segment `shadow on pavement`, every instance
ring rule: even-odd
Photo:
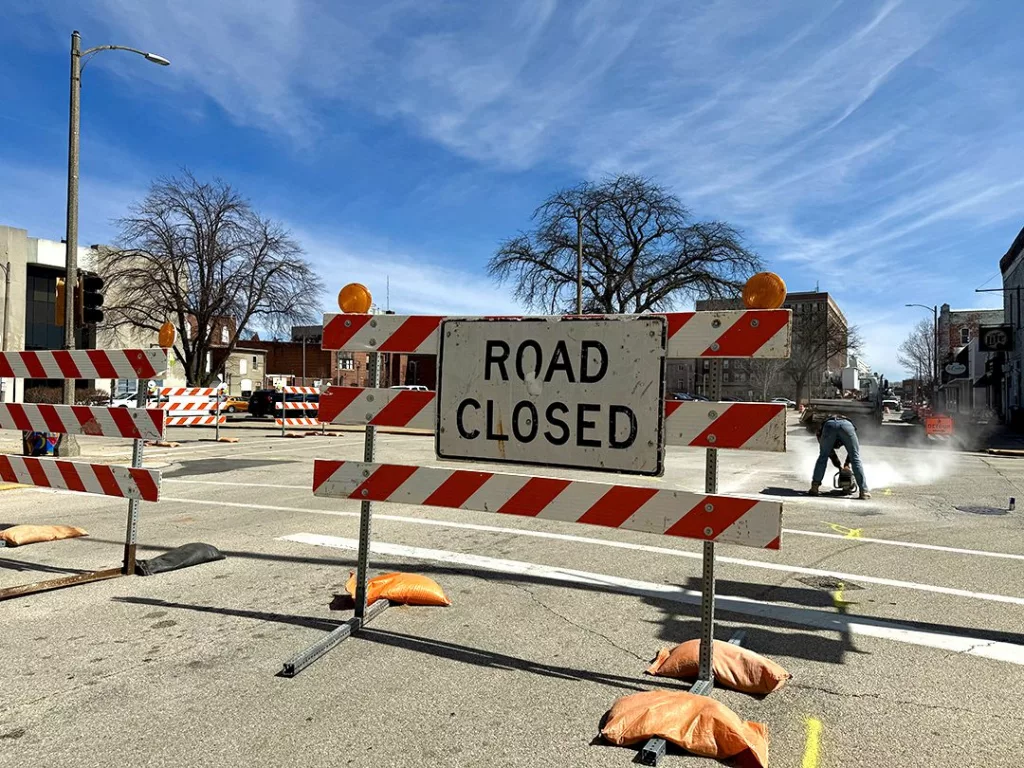
[[[791,643],[792,633],[777,633],[786,643],[786,653],[791,656],[842,664],[843,649],[853,649],[849,625],[860,621],[881,623],[888,626],[970,638],[988,642],[1002,642],[1024,646],[1024,634],[945,624],[858,614],[850,611],[848,606],[835,612],[815,607],[804,608],[783,606],[790,610],[808,610],[818,614],[829,613],[831,628],[812,628],[800,623],[729,610],[728,606],[720,603],[716,608],[716,615],[725,621],[768,628],[785,627],[817,640],[802,645]],[[635,595],[665,613],[661,640],[678,643],[696,636],[699,606],[667,599],[661,593],[602,584],[581,583],[535,574],[508,573],[469,566],[450,566],[424,562],[415,565],[415,571],[435,578],[450,575],[467,576],[485,581],[538,585],[592,592]],[[350,558],[337,557],[329,558],[274,554],[221,549],[226,558],[236,558],[337,566],[339,584],[348,576],[347,571],[356,567],[355,552],[345,552]],[[818,590],[783,587],[788,600],[816,606],[821,599],[813,596]],[[719,597],[730,597],[729,587],[738,585],[739,590],[772,590],[771,585],[751,584],[719,580]],[[368,566],[374,571],[394,571],[394,560],[371,561]],[[695,624],[691,631],[666,631],[670,626],[685,620],[678,617],[690,617]],[[338,624],[329,620],[285,616],[281,619],[298,619],[320,623],[317,628],[331,629]],[[276,614],[242,611],[238,614],[275,620]],[[172,547],[148,546],[140,549],[166,551]],[[700,579],[693,579],[688,582],[695,589],[699,589]],[[830,633],[839,637],[835,640],[824,639]],[[203,609],[182,603],[185,608]],[[122,598],[127,601],[145,598]]]
[[[535,661],[455,643],[366,627],[356,635],[357,639],[403,649],[482,667],[521,671],[546,677],[593,682],[616,688],[640,691],[647,690],[652,686],[689,690],[689,685],[678,681],[666,682],[665,678],[659,678],[656,683],[649,683],[640,675],[630,677]],[[329,632],[344,622],[303,616],[174,602],[157,599],[133,597],[113,597],[114,602],[184,610],[279,623]]]
[[[335,620],[241,609],[224,608],[138,597],[125,596],[110,598],[115,602],[196,611],[285,624],[306,628],[322,630],[328,632],[333,630],[343,622]]]
[[[201,460],[181,461],[179,467],[171,471],[165,471],[161,474],[164,478],[171,479],[212,474],[223,472],[280,465],[280,460],[272,459],[243,459],[221,458],[206,458]]]
[[[66,568],[55,567],[43,564],[15,560],[7,558],[0,558],[0,569],[15,571],[34,571],[59,574],[77,574],[90,572],[84,569]]]

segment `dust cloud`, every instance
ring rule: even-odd
[[[896,486],[919,485],[929,485],[943,478],[950,472],[954,459],[954,451],[940,445],[932,445],[922,448],[896,448],[861,442],[861,453],[867,484],[870,489],[882,489]],[[790,431],[787,437],[787,456],[791,464],[791,469],[805,479],[809,487],[814,465],[818,455],[818,444],[814,435],[801,429]],[[823,487],[831,487],[835,469],[830,462],[823,481]],[[839,451],[841,460],[845,458],[845,449]],[[898,458],[893,458],[893,453],[899,453]],[[887,458],[879,458],[884,454]]]

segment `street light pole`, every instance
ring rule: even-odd
[[[71,350],[75,349],[74,324],[74,298],[77,281],[78,191],[79,159],[80,91],[81,59],[80,35],[77,30],[72,33],[71,47],[68,170],[66,223],[66,238],[64,314],[64,349]],[[63,402],[69,405],[75,405],[75,379],[64,379]],[[79,451],[74,451],[63,455],[77,455]],[[70,448],[74,441],[69,441],[68,446]]]
[[[938,398],[939,376],[940,371],[939,360],[938,305],[929,306],[920,304],[906,304],[905,307],[917,307],[932,311],[933,315],[933,385],[931,406],[934,410]]]
[[[4,311],[2,321],[2,331],[0,331],[0,351],[7,351],[7,328],[9,309],[10,285],[11,277],[10,273],[11,267],[9,259],[2,266],[5,275],[4,290]],[[2,382],[0,382],[0,403],[6,399],[6,388],[2,386]]]
[[[66,224],[65,286],[64,307],[64,349],[71,350],[75,349],[74,299],[77,282],[78,198],[80,131],[80,105],[81,73],[84,57],[106,50],[123,50],[137,54],[156,64],[166,66],[171,63],[164,57],[125,46],[109,45],[96,46],[81,52],[81,34],[75,29],[71,37],[68,173]],[[80,451],[74,436],[64,435],[61,441],[63,447],[60,453],[66,456],[78,455]],[[75,405],[75,379],[64,379],[63,400],[65,404]]]

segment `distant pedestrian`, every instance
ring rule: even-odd
[[[832,415],[818,428],[819,454],[814,468],[809,495],[818,496],[827,465],[830,460],[838,470],[845,466],[851,467],[858,485],[860,499],[869,499],[871,495],[868,489],[861,459],[859,442],[855,427],[851,421],[843,416]],[[840,446],[846,448],[846,461],[841,465],[837,451]]]

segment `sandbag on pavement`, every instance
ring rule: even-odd
[[[136,571],[139,575],[150,576],[208,562],[225,559],[225,557],[218,549],[211,545],[203,543],[190,543],[171,550],[157,557],[147,560],[140,560],[136,562]]]
[[[380,575],[367,580],[367,606],[382,598],[398,604],[433,606],[449,606],[451,603],[441,587],[433,580],[425,576],[414,574],[397,572]],[[354,599],[356,590],[356,574],[351,572],[345,589]]]
[[[793,676],[777,663],[750,650],[734,644],[715,640],[713,647],[713,672],[716,681],[728,688],[751,694],[768,694],[783,686]],[[696,679],[699,673],[699,640],[695,639],[680,644],[671,650],[665,649],[660,650],[655,660],[647,670],[648,674],[675,678]]]
[[[14,547],[22,545],[85,536],[89,535],[85,530],[74,526],[56,525],[16,525],[0,531],[0,539],[9,547]]]
[[[602,737],[614,745],[627,745],[641,743],[657,735],[693,754],[722,760],[731,758],[737,768],[767,768],[768,741],[765,724],[744,721],[732,710],[711,698],[682,691],[657,690],[624,696],[618,699],[606,715],[601,730]]]

